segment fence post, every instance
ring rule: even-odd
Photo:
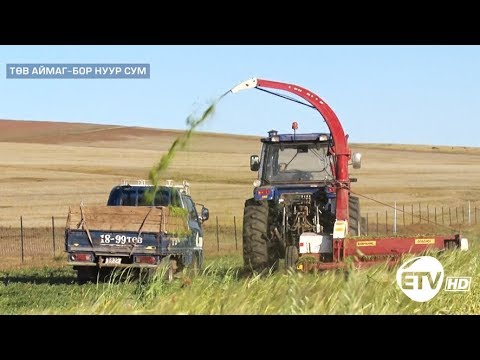
[[[451,209],[449,206],[449,225],[451,225]]]
[[[477,224],[477,209],[475,206],[475,224]]]
[[[369,225],[369,216],[367,212],[366,217],[366,234],[368,237]]]
[[[395,200],[394,205],[394,216],[393,233],[396,234],[397,232],[397,205]]]
[[[456,224],[458,225],[459,224],[458,215],[458,207],[455,208],[456,216]]]
[[[437,223],[437,213],[436,206],[434,209],[435,223],[436,225]]]
[[[441,210],[442,218],[442,225],[444,225],[444,210],[443,205]]]
[[[24,260],[24,240],[23,223],[23,218],[24,217],[20,216],[20,227],[21,245],[21,261],[23,264]]]
[[[237,235],[236,221],[236,217],[234,215],[234,229],[235,243],[235,247],[236,251],[238,250]]]
[[[218,220],[218,216],[216,216],[216,231],[217,247],[217,252],[219,252],[219,229]]]
[[[430,223],[429,216],[429,206],[427,203],[427,223],[429,224]]]
[[[385,228],[386,232],[384,233],[388,234],[388,210],[385,211],[386,215],[386,221]]]
[[[377,211],[376,216],[376,231],[378,237],[379,234],[379,215]]]
[[[465,222],[465,214],[464,207],[462,204],[462,224],[466,223]]]
[[[403,217],[403,226],[405,229],[405,206],[403,203],[402,207]]]
[[[412,226],[414,222],[414,208],[412,203],[411,205],[411,222]]]
[[[470,227],[471,223],[471,203],[472,202],[468,201],[468,224]]]
[[[55,225],[54,216],[52,216],[52,234],[53,250],[53,257],[55,257]]]
[[[419,222],[421,225],[422,217],[421,208],[421,204],[419,201]]]

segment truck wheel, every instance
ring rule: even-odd
[[[144,283],[142,282],[147,282],[151,281],[154,277],[156,273],[157,269],[155,268],[139,268],[138,271],[138,276],[139,282]]]
[[[349,235],[353,236],[357,236],[363,234],[363,229],[361,229],[361,224],[360,205],[359,198],[354,196],[349,196],[349,221],[348,225],[349,231]]]
[[[177,268],[177,264],[176,260],[170,258],[170,256],[164,256],[166,257],[162,258],[158,267],[155,271],[156,274],[161,274],[164,279],[168,282],[169,282],[173,281],[175,272]]]
[[[99,282],[110,282],[118,277],[119,272],[116,272],[115,269],[111,268],[100,268],[95,275],[95,281],[98,277]],[[113,274],[117,274],[116,276]]]
[[[90,281],[95,282],[96,282],[98,271],[98,269],[94,267],[79,267],[77,270],[77,283],[81,285],[86,283]]]
[[[287,270],[290,269],[296,269],[296,261],[297,263],[299,257],[298,250],[296,246],[288,246],[286,247],[285,256],[285,266]]]
[[[269,206],[267,201],[257,201],[253,199],[248,199],[245,203],[243,223],[243,254],[244,264],[246,268],[252,271],[261,272],[268,269],[277,270],[279,261],[279,255],[277,247],[272,245],[268,239],[269,221]]]

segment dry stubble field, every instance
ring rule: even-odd
[[[44,226],[52,216],[59,217],[65,216],[69,205],[78,203],[83,200],[85,204],[104,204],[112,186],[126,179],[133,181],[147,178],[149,169],[169,147],[179,132],[144,128],[45,122],[10,121],[0,121],[0,182],[2,193],[0,208],[0,226],[18,226],[18,217],[23,216],[27,226]],[[352,186],[353,191],[385,203],[419,203],[442,206],[464,206],[468,200],[474,204],[480,204],[480,148],[416,145],[351,144],[352,151],[361,151],[363,158],[362,168],[358,170],[351,169],[351,176],[359,179]],[[200,133],[195,135],[187,150],[178,153],[164,177],[178,180],[189,179],[194,197],[208,206],[212,215],[221,217],[242,216],[244,200],[251,196],[255,174],[249,170],[249,155],[260,152],[260,143],[258,137]],[[382,211],[385,206],[362,198],[362,212]]]

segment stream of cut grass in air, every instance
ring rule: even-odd
[[[148,194],[146,194],[146,197],[149,202],[153,200],[157,191],[160,175],[167,170],[172,160],[177,152],[184,149],[189,142],[196,129],[201,125],[209,118],[213,116],[217,104],[221,97],[211,103],[201,116],[197,117],[192,114],[187,117],[186,124],[188,129],[174,140],[167,153],[162,156],[158,163],[153,166],[149,173],[149,179],[154,189]]]

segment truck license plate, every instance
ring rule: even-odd
[[[105,263],[108,264],[121,264],[121,257],[108,257],[105,259]]]

